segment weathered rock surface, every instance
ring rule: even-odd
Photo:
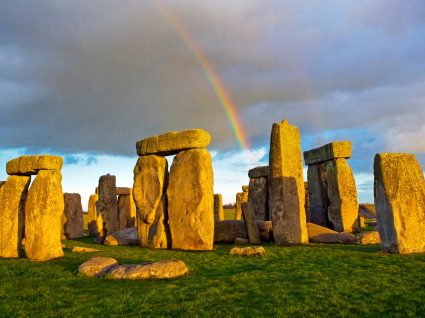
[[[25,250],[27,258],[38,261],[43,261],[63,257],[63,253],[61,243],[62,221],[62,216],[64,212],[64,200],[61,183],[62,179],[60,171],[56,170],[41,170],[37,175],[29,190],[25,206]]]
[[[365,232],[361,232],[358,236],[358,240],[359,244],[363,245],[374,244],[380,244],[380,239],[379,232],[377,231],[363,231]]]
[[[252,179],[265,177],[267,178],[269,174],[269,166],[260,166],[249,170],[248,173],[249,178]]]
[[[333,228],[333,225],[330,221],[328,215],[328,203],[329,203],[327,191],[328,185],[325,164],[313,164],[308,166],[307,175],[308,183],[308,187],[310,206],[310,214],[309,216],[310,222],[319,225],[330,228]]]
[[[235,215],[234,219],[237,220],[241,220],[242,218],[242,204],[246,202],[248,202],[248,192],[241,192],[236,194],[236,200],[235,211]]]
[[[209,152],[205,149],[193,149],[187,151],[181,152],[175,157],[170,172],[170,178],[169,185],[167,190],[169,221],[173,249],[194,250],[210,250],[213,248],[214,232],[214,213],[213,190],[213,178],[212,161]]]
[[[272,239],[273,239],[273,232],[272,221],[262,221],[256,220],[255,223],[256,224],[260,235],[261,241],[268,241]]]
[[[382,249],[386,252],[393,253],[421,253],[425,252],[425,183],[423,171],[415,156],[410,154],[390,153],[376,154],[374,164],[375,186],[375,198],[376,214]]]
[[[6,182],[1,186],[0,184],[0,257],[11,258],[19,257],[19,252],[21,247],[21,243],[24,235],[25,213],[25,204],[28,192],[28,189],[31,181],[29,176],[9,176]]]
[[[235,238],[234,243],[236,245],[244,245],[249,244],[249,239],[243,238],[237,237],[239,238]]]
[[[104,241],[105,245],[111,245],[115,246],[120,245],[138,245],[139,243],[138,230],[136,227],[131,227],[133,228],[129,228],[115,232],[107,236]]]
[[[206,131],[202,129],[193,129],[176,132],[168,132],[162,135],[149,137],[141,140],[136,143],[136,149],[139,156],[152,155],[159,155],[164,156],[173,155],[183,151],[195,148],[205,148],[210,144],[211,138],[210,134]]]
[[[81,275],[88,277],[100,277],[104,275],[115,267],[118,266],[118,262],[115,259],[107,257],[95,257],[80,265],[78,270]]]
[[[252,208],[249,204],[250,203],[243,203],[242,206],[243,215],[246,226],[247,227],[248,237],[251,244],[258,244],[261,242],[260,235],[258,228],[255,222],[254,215]]]
[[[223,220],[215,223],[214,234],[214,242],[234,242],[236,238],[248,238],[247,228],[244,221],[240,220]]]
[[[231,249],[230,253],[231,255],[248,256],[264,256],[266,252],[264,248],[261,246],[252,246],[248,247],[235,247]]]
[[[354,177],[350,167],[345,159],[336,159],[325,163],[327,179],[327,195],[329,199],[328,214],[329,219],[332,224],[334,229],[339,232],[352,232],[358,230],[358,225],[357,221],[359,208],[357,198],[357,191]]]
[[[249,190],[249,185],[243,185],[242,188],[243,193],[244,192],[248,192]]]
[[[358,241],[356,237],[350,233],[342,232],[337,232],[322,226],[315,224],[311,223],[307,223],[307,227],[309,239],[310,243],[322,243],[327,244],[331,243],[338,244],[357,244]]]
[[[76,193],[64,193],[64,207],[63,232],[64,238],[68,239],[72,239],[79,238],[83,236],[83,230],[84,224],[82,207],[81,202],[81,198],[80,194]]]
[[[308,236],[306,226],[304,182],[303,177],[303,171],[300,136],[298,128],[289,124],[286,120],[281,123],[274,123],[272,129],[270,143],[269,172],[269,210],[272,216],[274,238],[277,245],[290,244],[308,243]]]
[[[220,194],[214,194],[214,218],[215,222],[218,222],[224,220],[224,211],[222,201],[222,195]]]
[[[97,203],[99,197],[98,194],[93,194],[89,196],[88,209],[88,227],[89,235],[92,236],[98,236],[99,232],[98,231],[98,226],[97,221],[98,215],[96,207],[96,203]]]
[[[118,226],[119,230],[121,230],[132,227],[136,226],[136,208],[132,194],[132,190],[130,190],[130,195],[119,195],[117,203],[118,207]]]
[[[307,222],[310,222],[310,204],[308,188],[308,182],[306,182],[304,183],[305,193],[305,203],[306,219]]]
[[[166,261],[161,261],[149,263],[135,264],[128,264],[117,266],[110,270],[106,276],[107,279],[116,280],[129,280],[152,279],[169,279],[179,277],[186,275],[189,271],[186,265],[183,261],[179,260],[164,260]]]
[[[99,250],[93,248],[85,247],[74,246],[71,251],[77,253],[85,253],[98,252]]]
[[[255,219],[264,221],[269,220],[268,201],[268,177],[258,177],[260,178],[250,179],[249,184],[248,198],[248,202],[252,207],[254,214]]]
[[[63,158],[59,156],[45,155],[40,155],[38,156],[22,156],[11,160],[6,164],[6,168],[7,174],[12,175],[35,175],[38,171],[43,170],[61,170],[63,163]]]
[[[108,174],[100,177],[98,189],[99,193],[99,198],[96,204],[97,212],[103,224],[102,229],[98,228],[98,238],[101,243],[106,237],[106,236],[117,231],[118,229],[118,209],[117,205],[116,182],[116,178],[112,175]]]
[[[116,187],[116,192],[118,196],[123,195],[132,195],[132,188],[124,187]]]
[[[333,142],[317,148],[304,152],[304,159],[306,165],[316,164],[327,161],[335,159],[343,158],[347,159],[351,157],[352,151],[352,145],[350,141],[336,141],[338,142]]]

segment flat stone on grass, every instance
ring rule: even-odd
[[[252,246],[248,247],[235,247],[231,249],[230,254],[230,255],[249,256],[264,256],[266,251],[265,250],[262,246]]]

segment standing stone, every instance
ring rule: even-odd
[[[269,220],[268,201],[268,177],[260,177],[258,178],[250,179],[249,184],[248,198],[248,202],[251,206],[253,210],[255,220],[259,220],[264,221]]]
[[[300,138],[298,127],[290,125],[286,120],[282,122],[273,124],[270,145],[269,172],[269,207],[272,217],[274,237],[276,244],[291,244],[308,243],[308,237],[306,225],[306,219],[304,203],[305,198]]]
[[[329,199],[328,216],[330,221],[333,225],[334,230],[341,232],[352,232],[358,230],[357,221],[359,208],[357,198],[357,191],[354,177],[346,159],[341,158],[325,162],[326,173],[328,185],[327,190],[327,195]]]
[[[99,198],[98,194],[93,194],[89,196],[88,209],[88,227],[89,235],[92,236],[98,236],[99,232],[98,233],[97,220],[97,213],[96,204]]]
[[[211,154],[205,149],[192,149],[178,154],[174,159],[170,172],[170,181],[167,191],[169,220],[173,249],[194,250],[210,250],[213,248],[214,230],[213,174]]]
[[[61,235],[62,223],[61,218],[64,211],[64,200],[61,183],[62,177],[60,171],[56,170],[41,170],[37,175],[29,190],[25,206],[25,249],[26,255],[30,260],[43,261],[63,257],[61,241]]]
[[[103,228],[100,230],[98,227],[99,237],[99,241],[103,242],[107,235],[114,233],[118,230],[118,209],[117,204],[116,183],[116,179],[114,175],[107,174],[99,178],[99,199],[96,205],[98,213],[101,217],[103,222]]]
[[[327,190],[328,188],[328,184],[325,165],[323,163],[319,164],[313,164],[308,166],[307,174],[308,182],[308,187],[310,206],[310,222],[318,225],[333,229],[333,225],[328,216],[328,206],[329,202]]]
[[[118,196],[118,226],[119,230],[123,230],[131,227],[135,227],[136,223],[136,209],[131,188],[130,191],[130,195],[125,195],[123,194]]]
[[[248,236],[249,240],[251,244],[257,244],[261,243],[260,235],[259,230],[256,223],[255,224],[254,214],[252,208],[249,203],[243,203],[242,205],[242,209],[245,223],[247,228]]]
[[[306,182],[304,183],[305,195],[305,202],[306,220],[308,222],[310,222],[310,208],[309,197],[308,186],[308,182]]]
[[[222,195],[220,194],[214,194],[214,218],[215,222],[223,221],[224,219],[224,211],[222,203]]]
[[[134,169],[134,176],[133,195],[136,206],[138,227],[140,244],[142,247],[159,248],[167,248],[170,244],[168,223],[167,204],[165,196],[165,192],[168,184],[168,163],[165,157],[159,156],[151,155],[149,156],[143,156],[139,158]]]
[[[236,198],[235,213],[234,219],[237,220],[241,220],[242,218],[242,205],[244,202],[248,202],[248,192],[240,192],[236,194]]]
[[[425,183],[423,171],[420,166],[414,155],[409,154],[389,153],[383,153],[375,155],[374,166],[375,185],[374,186],[376,213],[379,233],[382,247],[384,251],[391,253],[421,253],[425,252]]]
[[[0,184],[0,257],[14,258],[19,257],[19,252],[21,248],[21,244],[24,233],[25,211],[25,204],[31,179],[31,176],[9,176],[7,180],[2,187]]]
[[[83,232],[84,224],[82,207],[80,194],[76,193],[64,193],[64,219],[63,226],[64,236],[68,239],[72,239],[79,238],[83,236]]]

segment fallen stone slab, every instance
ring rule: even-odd
[[[311,223],[307,223],[307,230],[309,238],[309,242],[312,243],[335,244],[357,244],[358,242],[357,238],[352,234],[344,232],[337,232],[322,226]]]
[[[108,272],[113,268],[119,265],[116,259],[108,257],[95,257],[80,265],[78,270],[81,275],[88,277],[100,277],[104,275]]]
[[[79,253],[83,253],[98,252],[99,250],[92,248],[84,247],[74,246],[71,251],[72,252]]]
[[[59,156],[45,155],[37,155],[35,156],[23,156],[10,160],[6,165],[6,170],[7,174],[12,175],[33,175],[37,174],[41,170],[61,170],[63,163],[63,158]]]
[[[111,269],[105,276],[106,279],[117,280],[131,280],[154,279],[169,279],[179,277],[186,275],[189,271],[186,265],[183,261],[179,260],[166,260],[164,261],[152,262],[148,263],[136,264],[128,264],[120,265]]]
[[[351,157],[352,153],[352,143],[349,141],[336,141],[338,142],[333,142],[320,147],[309,150],[304,152],[304,160],[306,165],[316,164],[334,159],[343,158],[347,159]]]
[[[380,240],[379,232],[377,231],[363,231],[365,232],[361,232],[358,236],[358,240],[359,244],[363,245],[376,244],[380,244],[381,241]]]
[[[230,255],[249,256],[264,256],[266,252],[264,248],[261,246],[252,246],[248,247],[235,247],[231,249],[230,254]]]
[[[136,148],[138,156],[153,155],[157,155],[166,156],[173,155],[186,150],[197,148],[205,148],[210,144],[211,138],[210,134],[206,131],[202,129],[192,129],[176,132],[170,132],[157,136],[148,137],[141,140],[136,143]]]
[[[117,231],[109,235],[105,238],[104,244],[107,245],[115,246],[122,245],[139,245],[139,240],[138,231],[137,227],[133,227],[118,231]]]
[[[264,177],[268,177],[269,173],[269,166],[259,166],[249,170],[248,173],[249,178],[252,179]]]

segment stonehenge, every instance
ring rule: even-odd
[[[308,237],[306,225],[304,183],[300,135],[297,127],[290,124],[285,120],[280,123],[273,124],[270,141],[269,168],[269,175],[268,179],[269,187],[269,209],[272,218],[275,243],[281,245],[308,243]]]
[[[263,221],[270,220],[269,214],[268,199],[268,182],[269,166],[261,166],[249,170],[248,175],[250,179],[249,184],[248,198],[248,202],[252,207],[254,214],[255,219]]]
[[[382,248],[384,252],[405,254],[410,253],[421,253],[425,252],[425,183],[423,171],[415,156],[411,154],[391,153],[380,153],[375,156],[374,163],[374,196],[379,234]]]
[[[37,261],[44,261],[64,256],[61,243],[62,219],[64,208],[64,197],[61,184],[62,178],[61,171],[63,159],[57,156],[43,155],[23,156],[10,160],[6,165],[6,171],[9,175],[5,183],[0,186],[0,257],[10,257],[15,258],[20,257],[24,238],[26,240],[24,245],[26,258]],[[32,175],[36,176],[30,187]]]
[[[214,233],[214,201],[212,161],[211,156],[206,148],[209,144],[211,139],[209,133],[201,129],[193,129],[177,132],[170,132],[157,136],[148,137],[137,142],[136,149],[139,158],[134,169],[134,176],[133,195],[136,206],[139,237],[141,246],[155,248],[168,248],[186,250],[209,250],[213,249]],[[176,155],[168,173],[168,163],[165,156]]]
[[[358,210],[357,191],[354,177],[346,159],[350,158],[352,150],[351,142],[344,141],[330,143],[321,147],[304,152],[304,159],[309,168],[307,173],[310,211],[308,219],[313,223],[324,226],[339,232],[352,232],[358,229]]]
[[[82,207],[81,202],[81,198],[80,194],[76,193],[64,193],[64,202],[63,225],[63,239],[70,239],[81,238],[83,235],[83,228],[84,224]]]
[[[222,195],[220,194],[214,194],[214,219],[215,223],[224,220],[224,212],[222,200]]]
[[[248,194],[249,187],[245,186],[242,186],[242,191],[244,192],[240,192],[236,194],[236,199],[235,214],[234,219],[237,220],[241,220],[242,218],[242,204],[248,202],[248,198],[249,192]]]

